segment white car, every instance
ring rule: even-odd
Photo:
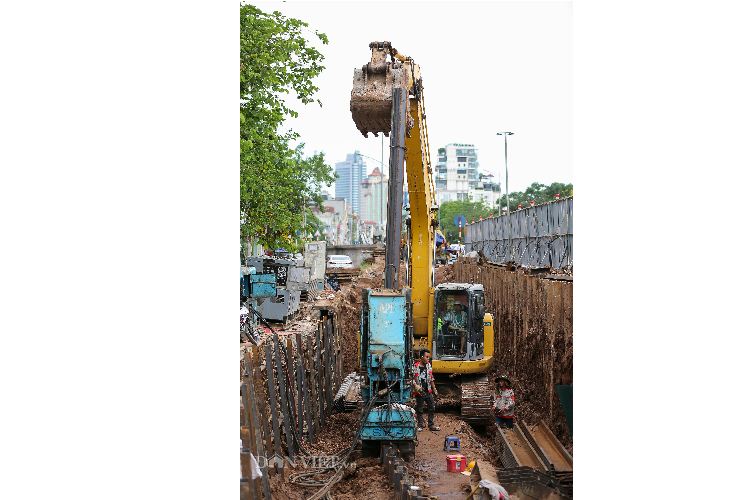
[[[353,262],[348,256],[344,255],[327,255],[326,268],[329,269],[337,268],[346,269],[353,269]]]

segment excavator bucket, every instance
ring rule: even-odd
[[[415,65],[402,62],[404,58],[387,42],[373,42],[369,45],[372,50],[372,58],[370,62],[362,67],[354,70],[353,87],[351,94],[350,109],[355,125],[365,138],[369,132],[373,132],[376,137],[381,132],[388,136],[391,129],[391,116],[393,104],[393,88],[400,88],[410,90],[413,82],[413,73]],[[413,118],[407,110],[407,137],[414,123]],[[391,55],[391,61],[387,60],[387,55]]]

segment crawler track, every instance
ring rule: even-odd
[[[461,419],[469,423],[477,425],[487,425],[491,423],[493,419],[492,406],[492,396],[493,390],[486,375],[479,376],[463,376],[461,382]]]

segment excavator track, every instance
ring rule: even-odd
[[[465,375],[461,377],[461,418],[468,423],[478,425],[488,425],[492,423],[494,418],[492,408],[493,404],[492,400],[492,396],[494,389],[485,375],[473,376]]]

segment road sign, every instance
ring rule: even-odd
[[[462,215],[457,215],[454,219],[454,225],[459,226],[466,226],[466,218]]]

